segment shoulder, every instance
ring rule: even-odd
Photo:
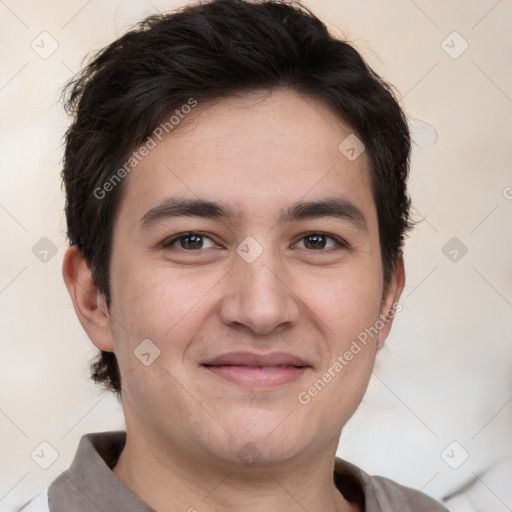
[[[447,509],[437,501],[430,497],[420,491],[407,487],[387,478],[379,476],[369,476],[369,484],[374,491],[379,504],[386,505],[392,510],[399,505],[402,512],[447,512]]]
[[[390,479],[380,476],[371,476],[356,466],[336,457],[335,462],[335,472],[340,481],[349,478],[356,480],[361,489],[364,496],[365,508],[366,512],[392,512],[399,510],[402,512],[447,512],[446,508],[434,499],[419,491],[402,485]]]
[[[46,488],[27,503],[17,510],[17,512],[49,512],[48,497],[48,489]]]

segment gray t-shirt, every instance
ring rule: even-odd
[[[124,431],[86,434],[81,439],[75,457],[69,469],[59,475],[51,484],[49,488],[19,510],[26,512],[155,512],[114,476],[112,471],[125,445],[126,435]],[[384,477],[371,476],[352,464],[336,457],[335,461],[334,482],[347,501],[358,503],[363,512],[447,512],[447,509],[431,498],[420,492],[400,485]]]

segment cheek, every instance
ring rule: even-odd
[[[332,308],[339,306],[337,310],[338,316],[330,323],[330,330],[325,333],[326,339],[327,356],[322,365],[297,397],[299,403],[308,408],[309,413],[322,420],[322,429],[328,425],[334,429],[345,424],[356,410],[366,391],[373,370],[377,349],[378,332],[371,330],[378,318],[378,301],[373,297],[362,294],[353,303],[340,301],[330,303]],[[370,314],[368,306],[363,304],[365,299],[372,301],[375,314]]]
[[[162,379],[166,381],[170,376],[167,372],[180,379],[186,379],[184,363],[187,348],[197,336],[207,317],[210,313],[211,297],[215,290],[215,284],[220,277],[207,274],[198,279],[198,269],[193,269],[177,272],[171,268],[160,265],[145,265],[142,260],[132,262],[123,262],[118,269],[114,289],[112,314],[117,327],[114,331],[114,346],[122,374],[133,373],[135,378],[143,380]],[[159,354],[150,367],[155,371],[140,373],[147,370],[135,356],[142,351],[146,352],[144,342],[151,353]]]
[[[125,401],[142,416],[153,417],[156,423],[158,414],[166,402],[174,404],[183,414],[187,414],[187,393],[180,391],[182,387],[180,383],[186,382],[188,377],[183,364],[184,355],[190,340],[194,339],[196,329],[201,325],[204,314],[204,304],[201,300],[212,286],[191,286],[190,279],[184,278],[176,279],[176,275],[171,273],[169,269],[145,266],[140,261],[119,266],[116,278],[118,284],[114,288],[112,314],[115,319],[114,346],[122,377],[123,396]]]
[[[374,269],[373,276],[369,269],[364,272],[339,273],[323,286],[315,288],[315,293],[309,293],[308,303],[313,313],[319,320],[318,325],[323,331],[326,342],[326,357],[322,363],[322,367],[308,383],[308,387],[302,390],[304,394],[298,397],[301,404],[309,403],[313,412],[323,418],[329,417],[333,427],[337,424],[343,424],[348,420],[359,404],[367,388],[373,367],[377,351],[378,332],[372,329],[379,317],[381,297],[379,288],[374,284],[381,277]]]
[[[338,350],[343,350],[345,345],[366,328],[374,324],[379,315],[381,300],[380,286],[376,286],[376,282],[380,283],[380,275],[369,268],[361,272],[339,272],[321,281],[314,279],[316,286],[305,286],[302,293],[306,303],[316,317],[321,321],[320,325],[327,338],[332,340],[330,345]]]
[[[201,300],[208,292],[211,287],[207,281],[198,279],[192,273],[180,272],[179,276],[169,268],[145,265],[140,261],[125,266],[124,277],[119,274],[119,283],[116,290],[117,306],[117,314],[124,319],[131,336],[151,337],[163,341],[172,334],[183,329],[187,325],[193,324],[188,318],[201,311]]]

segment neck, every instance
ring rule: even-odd
[[[233,512],[241,510],[249,512],[271,511],[278,512],[315,512],[354,512],[360,509],[346,500],[333,483],[334,453],[313,460],[310,456],[307,462],[287,462],[277,465],[264,465],[256,464],[252,467],[235,464],[220,463],[216,465],[209,461],[197,460],[179,452],[179,448],[171,450],[172,456],[155,447],[160,445],[141,435],[132,437],[127,435],[126,444],[117,464],[113,469],[114,475],[137,495],[143,501],[157,512],[166,512],[170,510],[181,510],[189,512]]]

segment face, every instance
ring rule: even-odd
[[[200,105],[140,161],[127,178],[114,228],[110,276],[111,298],[111,344],[119,362],[127,426],[176,452],[234,465],[248,458],[270,463],[311,456],[328,447],[335,449],[341,428],[355,411],[366,389],[378,347],[387,334],[390,323],[381,321],[400,293],[395,277],[384,295],[376,209],[371,192],[367,155],[363,152],[356,160],[346,158],[338,146],[353,132],[322,103],[285,89],[216,101],[205,108]]]

